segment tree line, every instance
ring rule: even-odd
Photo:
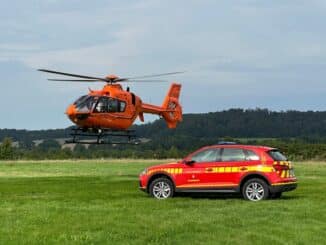
[[[175,129],[168,129],[162,119],[142,125],[137,125],[133,127],[138,136],[146,138],[150,141],[139,145],[92,145],[88,147],[77,145],[73,149],[63,148],[57,139],[68,138],[70,129],[35,130],[31,131],[26,130],[0,129],[0,159],[58,159],[75,158],[79,159],[98,158],[180,158],[202,146],[215,144],[222,140],[235,141],[245,144],[254,144],[267,145],[278,148],[283,151],[293,160],[305,160],[309,159],[326,160],[326,112],[317,112],[311,111],[303,112],[295,111],[275,112],[263,109],[250,110],[237,109],[199,114],[186,114],[182,123]],[[35,140],[41,140],[41,143],[35,144]]]

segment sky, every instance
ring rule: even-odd
[[[64,113],[67,106],[81,95],[86,94],[89,88],[100,89],[104,84],[50,82],[45,79],[53,76],[37,72],[37,68],[43,68],[96,76],[114,74],[125,77],[186,70],[186,73],[167,77],[168,83],[135,84],[130,82],[126,85],[145,102],[160,105],[171,82],[176,81],[182,83],[181,100],[184,113],[199,113],[236,108],[267,108],[271,110],[326,110],[326,33],[325,29],[326,17],[326,0],[275,0],[271,1],[253,0],[249,1],[239,0],[202,0],[174,1],[170,0],[128,1],[35,0],[27,1],[10,0],[1,2],[0,29],[0,45],[1,105],[0,128],[36,129],[62,128],[72,125]],[[145,115],[145,120],[150,121],[157,117]]]

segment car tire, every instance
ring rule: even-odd
[[[244,198],[245,199],[251,201],[258,201],[267,199],[269,196],[269,189],[267,184],[264,180],[257,178],[252,178],[245,182],[245,183],[242,188],[242,194]]]
[[[281,197],[282,196],[282,192],[278,192],[274,193],[271,193],[270,196],[271,199],[277,199]]]
[[[151,196],[157,199],[164,199],[168,198],[173,197],[174,193],[174,186],[172,182],[167,178],[161,177],[152,181],[149,187],[149,192]]]

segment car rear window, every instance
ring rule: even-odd
[[[272,151],[268,151],[269,156],[270,156],[274,159],[272,160],[279,161],[285,161],[288,159],[278,150],[270,150]]]

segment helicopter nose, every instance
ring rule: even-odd
[[[68,117],[75,116],[77,111],[75,105],[71,105],[67,108],[66,113]]]
[[[87,119],[89,115],[89,113],[82,113],[78,112],[78,111],[75,105],[71,104],[73,105],[71,105],[67,108],[66,113],[69,118],[72,122],[77,123],[78,121]]]
[[[67,108],[66,113],[68,117],[72,122],[76,123],[77,121],[77,110],[75,106],[76,105],[71,104],[73,105],[71,105]]]

